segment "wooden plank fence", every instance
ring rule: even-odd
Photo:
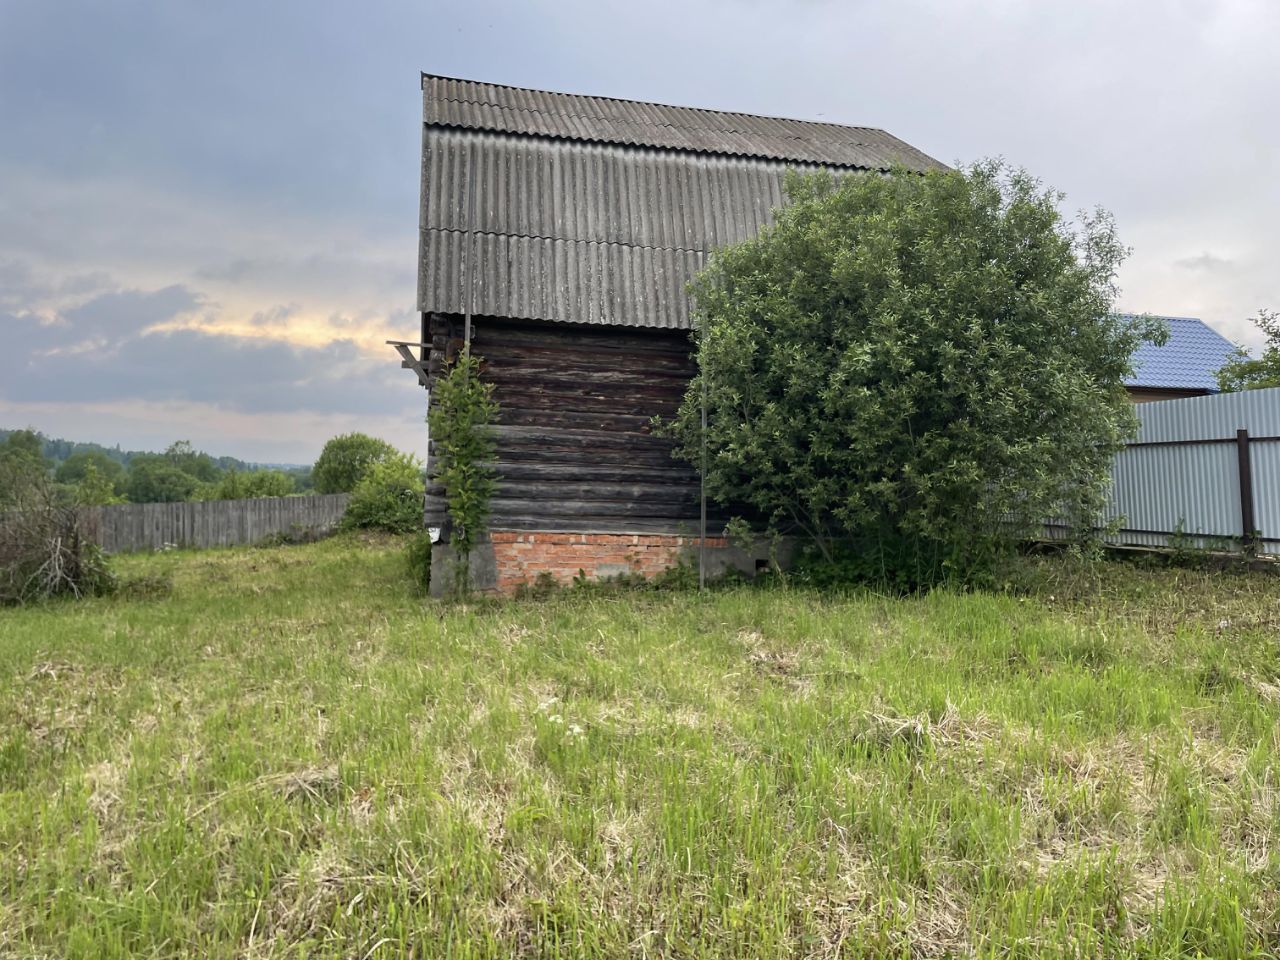
[[[121,504],[84,508],[85,528],[107,553],[162,549],[167,546],[204,548],[253,544],[277,535],[302,535],[327,533],[337,526],[347,507],[349,494],[164,503]]]

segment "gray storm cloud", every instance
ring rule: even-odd
[[[1056,0],[856,2],[554,3],[409,4],[378,0],[356,6],[303,3],[118,3],[0,4],[0,394],[10,417],[89,402],[195,403],[248,416],[307,410],[314,447],[329,416],[335,429],[368,416],[403,420],[406,438],[420,431],[420,398],[394,361],[363,355],[350,338],[361,325],[380,321],[412,338],[420,124],[419,69],[521,85],[884,127],[946,162],[1001,155],[1068,193],[1067,206],[1110,208],[1133,254],[1121,278],[1126,309],[1202,317],[1236,340],[1251,336],[1245,320],[1260,306],[1280,306],[1280,277],[1274,270],[1274,225],[1280,217],[1280,128],[1270,121],[1276,92],[1270,43],[1280,32],[1280,5],[1262,0]],[[291,325],[307,314],[326,319],[333,343],[307,348],[284,342]],[[200,329],[158,333],[168,317],[200,316]],[[108,346],[70,361],[68,351],[93,338]],[[199,441],[201,425],[175,420],[173,433]],[[241,338],[217,327],[235,320],[260,335]]]

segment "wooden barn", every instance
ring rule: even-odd
[[[477,584],[506,591],[546,570],[558,578],[659,571],[699,544],[700,486],[696,471],[672,458],[670,443],[651,435],[650,418],[675,411],[692,371],[688,282],[715,247],[753,236],[784,201],[782,182],[787,168],[882,172],[897,164],[919,172],[942,165],[882,130],[532,90],[423,74],[423,140],[418,298],[422,327],[421,343],[397,343],[405,366],[415,370],[427,390],[468,336],[501,407],[490,541],[472,559]],[[442,530],[436,558],[449,547],[443,491],[428,487],[426,525]],[[712,512],[707,541],[719,564],[751,562],[724,547],[723,519]]]

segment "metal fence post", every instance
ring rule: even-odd
[[[700,531],[699,554],[699,591],[705,591],[706,583],[707,500],[706,495],[707,449],[707,384],[706,379],[707,373],[704,369],[701,373],[701,455],[700,478]]]
[[[1252,475],[1250,449],[1250,440],[1248,430],[1241,428],[1236,431],[1239,486],[1242,522],[1242,543],[1245,553],[1251,552],[1254,545],[1256,530],[1255,525]]]

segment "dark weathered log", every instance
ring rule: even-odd
[[[509,382],[526,383],[551,382],[598,382],[604,384],[658,387],[676,396],[682,396],[690,376],[678,371],[618,368],[581,363],[576,357],[568,356],[560,360],[535,363],[531,361],[510,363],[485,359],[482,376],[500,388]]]
[[[697,505],[700,488],[696,485],[655,484],[530,482],[515,483],[498,482],[494,500],[509,499],[554,500],[601,503],[637,503],[678,505],[683,508]],[[444,488],[434,482],[427,491],[430,495],[443,497]]]
[[[547,463],[562,462],[584,455],[581,447],[540,446],[536,444],[502,446],[499,451],[500,462],[519,463]],[[590,462],[619,469],[631,464],[648,468],[661,468],[673,462],[669,452],[660,450],[655,451],[636,448],[593,452],[589,458]]]
[[[652,417],[675,415],[695,368],[687,335],[681,332],[615,329],[604,330],[480,317],[474,319],[472,349],[484,359],[481,376],[494,386],[501,413],[494,428],[498,459],[493,468],[500,484],[491,506],[493,529],[661,532],[692,532],[697,523],[700,488],[695,470],[672,456],[673,441],[653,435]],[[430,373],[437,377],[461,346],[461,318],[434,316],[427,321],[432,339]],[[428,524],[441,525],[447,512],[441,486],[431,484],[427,507]]]
[[[501,462],[495,465],[494,472],[500,479],[513,482],[526,481],[534,482],[547,481],[621,483],[649,483],[698,485],[697,472],[675,460],[668,466],[653,467],[636,464],[628,464],[620,467],[604,464],[585,464],[578,462],[528,463],[522,462]]]
[[[508,404],[500,407],[497,421],[497,425],[518,426],[533,426],[554,429],[605,431],[624,434],[649,435],[653,430],[650,416],[560,409],[531,409],[516,407]]]
[[[591,449],[628,449],[633,446],[670,449],[674,445],[672,440],[651,435],[623,434],[607,430],[576,429],[536,426],[508,426],[498,424],[491,428],[499,443],[529,442],[579,446]]]
[[[604,384],[570,380],[536,381],[495,385],[495,397],[501,406],[537,410],[607,411],[615,413],[647,416],[672,416],[678,409],[682,395],[650,385],[646,386]]]
[[[493,523],[496,529],[499,519],[517,517],[645,517],[655,519],[675,519],[698,518],[696,506],[692,508],[678,504],[594,501],[582,501],[548,498],[539,499],[495,498],[491,503]]]
[[[544,458],[536,460],[499,459],[491,468],[499,481],[520,482],[554,482],[651,483],[681,487],[696,486],[699,482],[698,474],[680,461],[673,460],[652,464],[632,462],[610,463],[601,461],[588,464],[573,460],[556,460]]]
[[[582,533],[618,533],[676,535],[696,537],[698,533],[698,522],[696,518],[692,520],[658,518],[556,517],[523,517],[513,518],[490,526],[495,530],[565,532]],[[724,522],[713,523],[708,521],[708,536],[719,536],[723,534]]]
[[[587,331],[556,325],[540,327],[511,325],[499,328],[494,326],[497,321],[479,318],[473,321],[473,343],[478,348],[481,344],[492,350],[545,350],[554,347],[565,352],[610,353],[620,357],[639,354],[668,357],[674,360],[688,360],[694,353],[694,342],[674,331],[646,330],[631,330],[619,327],[608,329],[597,327]]]
[[[665,354],[608,352],[582,349],[578,350],[563,349],[557,344],[541,349],[530,347],[511,348],[492,345],[487,348],[473,338],[473,351],[482,357],[487,365],[495,368],[554,369],[568,363],[584,368],[603,370],[617,370],[685,377],[691,374],[694,366],[689,359]]]
[[[685,358],[691,355],[693,344],[688,332],[654,330],[630,331],[625,328],[611,328],[606,330],[598,328],[583,329],[561,324],[546,326],[533,326],[523,323],[479,318],[473,336],[473,345],[483,344],[492,350],[495,345],[503,346],[544,348],[550,343],[558,344],[565,350],[583,349],[592,351],[631,354],[639,352]]]

